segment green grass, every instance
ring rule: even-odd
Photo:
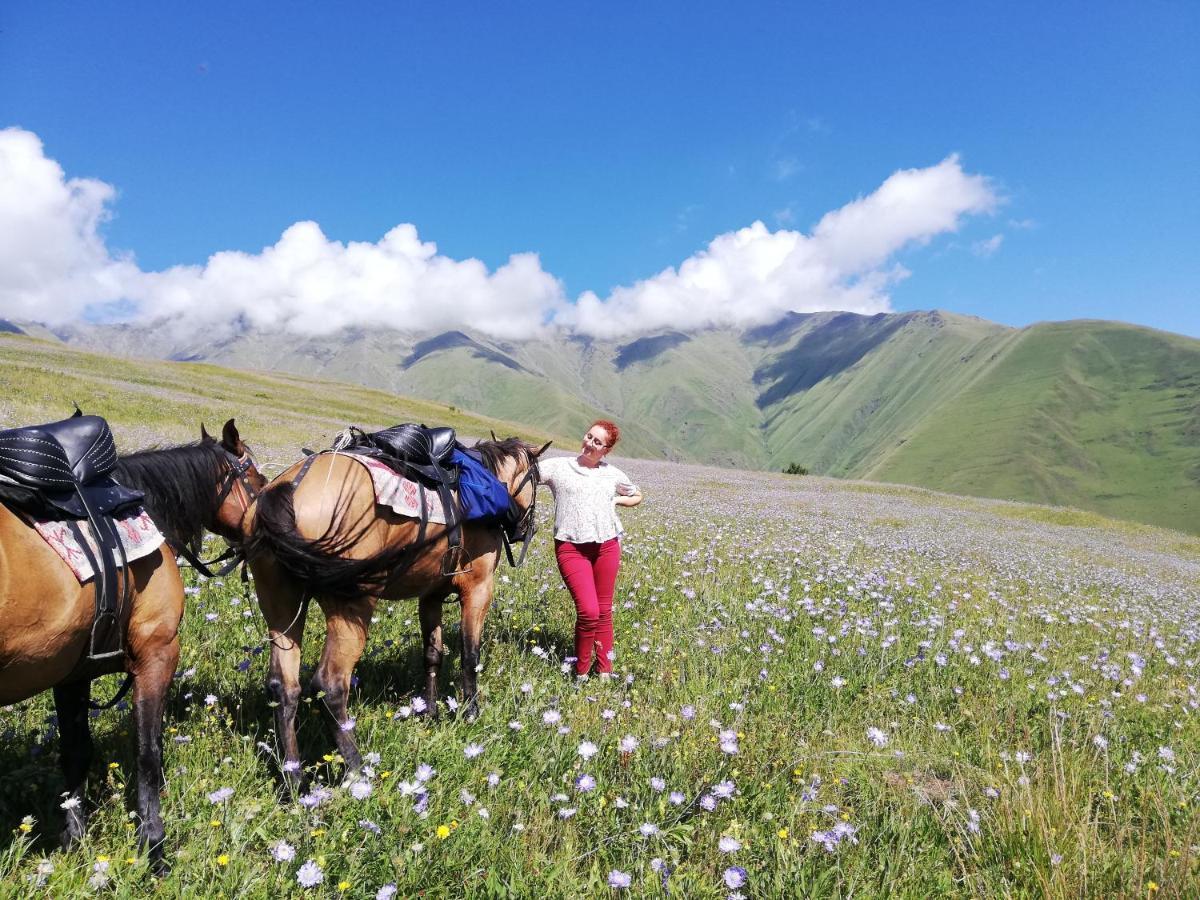
[[[423,674],[415,603],[380,604],[350,704],[361,749],[379,754],[365,799],[352,796],[316,709],[301,709],[301,740],[309,776],[332,795],[313,811],[277,796],[262,620],[236,578],[192,584],[182,631],[183,656],[169,705],[164,808],[173,872],[155,884],[134,844],[127,812],[133,761],[128,719],[115,710],[96,718],[97,760],[89,797],[96,810],[86,843],[67,854],[55,848],[60,785],[46,694],[0,713],[0,896],[31,896],[41,860],[53,867],[42,890],[49,896],[84,896],[101,861],[114,897],[373,897],[380,886],[395,883],[401,896],[562,897],[623,895],[606,885],[614,869],[632,877],[630,896],[721,898],[727,868],[745,868],[749,897],[1101,897],[1189,896],[1200,881],[1200,726],[1194,628],[1200,596],[1195,555],[1172,555],[1170,541],[1195,549],[1181,535],[1087,520],[1046,521],[1040,512],[906,488],[875,491],[866,484],[737,472],[717,481],[710,469],[633,460],[628,467],[649,499],[623,516],[629,529],[615,612],[619,679],[577,684],[560,671],[574,619],[543,527],[525,569],[500,571],[485,633],[482,717],[474,723],[406,715]],[[424,817],[402,787],[422,762],[435,767]],[[314,611],[304,638],[306,668],[317,662],[323,627]],[[842,822],[856,833],[829,853],[813,837]],[[319,889],[302,890],[296,876],[306,859],[320,866],[325,880]],[[734,794],[707,811],[699,801],[728,780]],[[457,656],[442,671],[442,696],[456,695]],[[295,848],[295,860],[276,863],[270,850],[283,840]],[[737,735],[735,754],[721,751],[722,729]],[[448,606],[448,645],[457,649],[456,617]],[[591,760],[577,752],[585,739],[600,748]],[[212,804],[209,793],[232,787],[230,799]],[[591,792],[576,787],[585,773],[598,782]],[[886,747],[871,742],[873,727],[887,736]],[[741,845],[723,853],[723,836]]]

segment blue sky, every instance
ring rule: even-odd
[[[522,253],[537,253],[541,270],[520,283],[549,295],[556,280],[567,303],[590,290],[599,304],[706,249],[713,240],[761,221],[768,230],[810,234],[823,216],[874,193],[898,170],[927,170],[954,156],[964,175],[986,179],[992,202],[955,209],[952,225],[904,233],[883,259],[836,277],[857,284],[872,273],[871,298],[897,310],[938,307],[1017,326],[1046,319],[1115,318],[1200,337],[1200,53],[1200,3],[977,4],[640,4],[634,7],[573,4],[15,3],[0,8],[0,125],[31,133],[70,179],[95,179],[113,188],[99,234],[111,264],[135,262],[139,274],[202,266],[220,250],[257,255],[296,222],[312,220],[329,242],[378,242],[392,227],[409,222],[449,260],[480,259],[491,274]],[[193,278],[219,292],[215,274]]]

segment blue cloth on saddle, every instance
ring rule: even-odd
[[[460,467],[458,490],[464,521],[483,519],[502,519],[509,510],[510,498],[507,487],[493,475],[484,464],[467,453],[457,448],[451,454],[451,462]]]

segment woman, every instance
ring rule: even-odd
[[[615,585],[620,563],[622,525],[615,512],[615,506],[634,507],[642,502],[644,496],[622,471],[604,460],[619,439],[620,429],[608,420],[596,420],[583,438],[579,456],[540,460],[541,483],[549,486],[555,498],[555,549],[559,570],[576,606],[577,616],[575,631],[576,675],[585,676],[591,670],[594,648],[598,670],[602,675],[611,673],[613,637],[612,608]]]

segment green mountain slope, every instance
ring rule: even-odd
[[[214,431],[227,419],[234,416],[245,438],[255,445],[282,449],[280,458],[268,461],[282,464],[298,458],[301,446],[326,448],[336,432],[350,424],[371,428],[409,421],[451,425],[464,435],[485,436],[491,431],[540,441],[554,437],[558,446],[571,446],[575,442],[545,431],[451,409],[445,405],[388,394],[379,390],[282,374],[227,369],[208,364],[126,359],[68,348],[59,343],[0,332],[0,428],[70,416],[76,402],[87,412],[105,416],[112,424],[122,450],[131,450],[167,439],[180,442],[197,440],[201,421]]]
[[[744,331],[663,332],[615,343],[557,334],[524,341],[500,341],[465,330],[432,335],[356,331],[315,338],[249,333],[209,346],[196,336],[187,346],[173,344],[164,330],[88,327],[64,336],[69,341],[163,356],[199,358],[235,367],[269,368],[358,382],[566,435],[578,435],[596,417],[612,418],[623,427],[623,452],[633,455],[779,470],[794,462],[821,474],[902,482],[947,491],[1073,506],[1200,533],[1200,341],[1113,322],[1077,321],[1015,329],[944,311],[865,316],[835,312],[790,315],[773,325]]]
[[[977,377],[992,352],[1012,333],[1009,329],[979,320],[937,312],[868,317],[845,315],[805,323],[793,340],[772,355],[760,371],[770,464],[779,468],[796,461],[816,472],[860,478],[903,445],[915,424]]]
[[[1161,332],[1104,322],[1069,322],[1033,326],[1006,340],[978,378],[937,406],[919,424],[902,449],[855,473],[862,477],[928,486],[951,492],[1083,506],[1111,516],[1153,522],[1196,532],[1200,525],[1200,342]]]

